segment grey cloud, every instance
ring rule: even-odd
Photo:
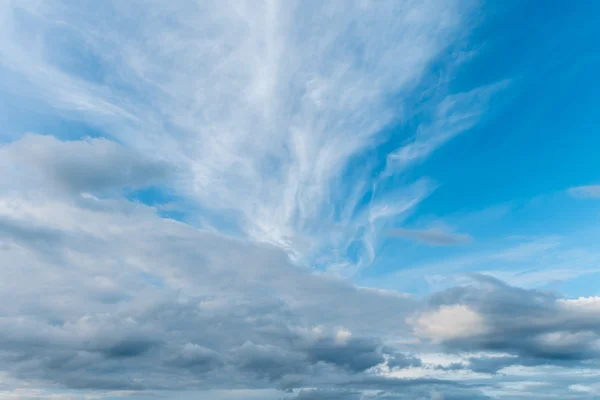
[[[466,334],[459,338],[447,338],[442,341],[448,349],[477,350],[508,352],[521,357],[511,364],[508,359],[474,361],[475,368],[492,370],[496,368],[490,364],[499,363],[498,367],[521,362],[521,358],[528,360],[525,364],[537,360],[537,364],[567,362],[598,358],[600,354],[596,344],[600,338],[600,321],[587,311],[574,308],[566,308],[557,296],[551,293],[535,290],[530,290],[513,287],[487,276],[473,276],[472,284],[450,289],[432,296],[430,300],[430,309],[436,310],[443,306],[464,305],[482,317],[483,328]]]
[[[20,214],[2,215],[2,236],[20,244],[27,244],[30,251],[23,253],[20,246],[10,246],[3,250],[0,299],[7,305],[0,321],[0,368],[18,379],[39,381],[80,389],[136,389],[153,390],[275,387],[286,390],[307,386],[327,387],[331,381],[344,382],[368,374],[367,369],[385,360],[380,339],[371,338],[372,332],[399,332],[407,329],[403,317],[415,301],[401,294],[358,288],[341,279],[314,275],[307,270],[291,265],[285,253],[268,246],[260,246],[201,231],[175,221],[158,218],[149,207],[124,207],[125,200],[86,199],[102,206],[92,207],[55,194],[50,187],[40,192],[49,201],[39,204],[22,197],[19,206],[23,210],[34,210],[29,221]],[[48,247],[53,247],[57,259],[42,256]],[[341,340],[335,338],[340,326],[349,331]]]
[[[294,400],[392,400],[483,400],[490,398],[475,388],[464,388],[427,386],[419,388],[412,387],[407,385],[403,390],[398,392],[376,391],[366,392],[340,389],[336,390],[303,390],[299,391]]]
[[[182,368],[187,368],[195,372],[205,372],[218,367],[223,364],[223,359],[221,355],[214,351],[205,347],[190,343],[188,343],[173,357],[166,362]]]
[[[387,365],[391,368],[398,368],[417,367],[423,365],[419,358],[412,355],[408,355],[400,353],[396,353],[387,360]]]
[[[148,351],[156,344],[154,341],[143,338],[127,338],[105,349],[103,349],[103,353],[108,357],[115,358],[124,358],[140,356]]]
[[[279,380],[286,375],[305,372],[307,366],[304,357],[300,354],[270,345],[257,345],[251,342],[246,342],[241,348],[237,350],[236,361],[242,369],[261,378],[266,378],[271,381]]]
[[[107,139],[97,138],[69,141],[61,141],[52,136],[29,134],[16,141],[0,147],[0,167],[6,162],[12,167],[11,174],[4,177],[11,178],[10,185],[19,185],[25,173],[30,181],[32,174],[38,175],[38,185],[52,187],[60,191],[87,192],[95,193],[127,187],[139,187],[162,182],[175,171],[165,162],[150,159]]]
[[[308,347],[304,349],[310,359],[314,362],[322,361],[346,368],[354,372],[363,371],[376,365],[381,364],[384,360],[383,354],[379,349],[380,343],[367,339],[351,339],[348,343],[342,344],[336,344],[333,339],[328,338],[312,344]]]
[[[461,364],[459,368],[463,369],[467,368],[475,372],[490,374],[496,374],[502,369],[507,367],[516,365],[523,366],[536,366],[553,364],[554,365],[559,365],[574,366],[572,360],[565,360],[537,358],[518,356],[502,356],[484,357],[471,357],[468,361],[468,365]]]
[[[347,381],[340,385],[340,387],[351,389],[364,390],[380,390],[386,392],[392,392],[408,390],[419,390],[426,389],[430,390],[437,387],[443,388],[448,387],[461,386],[459,383],[448,380],[432,378],[405,378],[401,379],[383,376],[360,376],[355,379]]]
[[[57,251],[64,239],[64,233],[59,230],[45,227],[38,227],[33,224],[19,221],[9,217],[0,217],[0,237],[7,241],[6,246],[8,246],[8,241],[15,243],[26,248],[29,248],[50,259],[60,259],[60,251]]]
[[[294,399],[299,400],[359,400],[363,398],[361,392],[352,391],[330,390],[300,390]]]
[[[398,237],[424,243],[430,245],[440,246],[449,245],[459,245],[466,244],[472,241],[472,239],[470,235],[449,232],[439,229],[434,229],[414,230],[401,228],[397,228],[389,232],[390,236]]]
[[[71,218],[58,218],[37,210],[32,224],[51,242],[63,263],[58,267],[32,253],[20,253],[15,246],[3,250],[3,273],[12,280],[1,281],[0,299],[7,305],[0,326],[0,368],[16,378],[59,384],[69,388],[113,390],[122,389],[153,390],[239,388],[276,388],[286,391],[309,387],[320,389],[301,396],[351,396],[368,391],[385,391],[390,399],[430,399],[432,391],[443,393],[445,399],[485,398],[476,388],[460,387],[455,382],[438,379],[403,379],[384,377],[369,369],[385,360],[392,369],[423,367],[419,356],[388,345],[383,338],[409,334],[405,320],[418,304],[414,299],[398,293],[355,287],[343,279],[316,275],[290,264],[284,253],[267,246],[259,246],[198,230],[175,221],[160,219],[142,205],[132,209],[115,200],[87,200],[103,206],[89,207],[65,199],[58,210]],[[515,363],[558,363],[568,355],[581,359],[592,357],[589,341],[544,350],[539,336],[567,325],[574,332],[591,330],[593,323],[559,309],[556,296],[547,293],[517,289],[486,277],[477,277],[473,285],[446,290],[429,298],[430,310],[444,305],[467,304],[483,315],[493,329],[484,335],[442,343],[448,351],[491,350],[515,353]],[[495,372],[513,360],[497,360],[471,360],[470,370]],[[4,235],[28,242],[24,222],[15,214],[7,227],[21,226],[21,230],[4,229]],[[42,207],[23,198],[20,208]],[[94,235],[71,235],[73,231],[88,232],[94,226]],[[109,293],[115,301],[109,303],[102,299]],[[338,338],[340,326],[349,331]]]
[[[475,372],[479,372],[483,373],[494,374],[498,372],[499,370],[508,366],[515,365],[516,363],[523,364],[523,360],[518,357],[483,357],[473,358],[469,359],[469,363],[468,368]]]
[[[268,246],[260,246],[202,231],[175,221],[159,219],[150,209],[125,207],[121,201],[88,199],[103,206],[89,207],[63,199],[58,218],[23,197],[20,208],[37,210],[31,224],[50,242],[62,261],[60,267],[36,255],[35,246],[27,254],[12,246],[2,251],[3,279],[0,299],[6,306],[0,324],[0,368],[16,378],[58,384],[69,388],[113,390],[124,389],[167,390],[234,388],[276,388],[286,391],[309,387],[320,389],[302,396],[351,396],[368,391],[385,391],[390,399],[431,399],[431,392],[442,393],[445,399],[485,398],[476,388],[460,387],[453,381],[437,379],[401,379],[381,376],[370,368],[386,360],[389,367],[396,369],[424,366],[418,356],[387,344],[384,338],[410,334],[405,321],[419,303],[400,293],[359,288],[342,279],[316,275],[290,264],[284,253]],[[577,343],[557,348],[539,340],[540,335],[567,327],[574,333],[592,330],[595,322],[559,308],[556,295],[518,289],[486,277],[477,277],[473,285],[440,292],[429,299],[429,308],[433,310],[443,305],[465,304],[482,314],[492,329],[479,336],[442,343],[448,351],[491,350],[515,353],[515,364],[579,362],[594,355],[589,350],[594,336],[580,336]],[[30,243],[25,222],[15,213],[3,230],[4,236]],[[470,370],[494,373],[514,360],[480,360],[471,360]],[[94,235],[75,235],[71,232],[89,232],[93,226]],[[108,303],[102,299],[109,294],[115,301]],[[340,326],[349,331],[338,337]]]

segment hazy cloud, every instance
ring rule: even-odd
[[[600,185],[589,185],[585,186],[581,186],[570,188],[567,192],[572,196],[578,198],[600,198]]]
[[[420,230],[416,229],[395,228],[387,234],[391,236],[408,239],[430,245],[438,246],[453,245],[459,245],[466,244],[472,241],[472,237],[466,234],[454,233],[442,229],[434,228]]]

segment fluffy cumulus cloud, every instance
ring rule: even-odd
[[[386,233],[432,245],[453,245],[471,242],[471,237],[445,228],[401,229],[412,210],[437,187],[431,178],[406,172],[455,136],[475,126],[504,82],[489,82],[479,87],[452,92],[445,75],[461,65],[465,37],[478,15],[478,2],[452,1],[211,2],[173,1],[7,1],[0,2],[0,89],[3,97],[23,103],[40,122],[49,115],[61,121],[37,132],[5,130],[0,141],[0,399],[256,399],[445,400],[514,398],[515,382],[534,381],[544,385],[523,385],[533,394],[543,393],[548,384],[578,400],[597,392],[600,333],[598,298],[564,299],[550,293],[516,288],[480,275],[469,283],[422,298],[398,292],[356,285],[351,273],[372,263]],[[401,134],[391,134],[391,126],[414,127]]]
[[[541,364],[556,363],[579,363],[597,359],[600,351],[600,322],[598,318],[598,299],[594,297],[565,300],[549,293],[512,287],[490,277],[476,276],[471,284],[438,293],[431,297],[428,309],[421,312],[411,321],[418,336],[439,342],[450,348],[468,351],[486,351],[503,352],[518,356],[473,360],[482,369],[490,369],[493,364],[498,368],[515,363]]]

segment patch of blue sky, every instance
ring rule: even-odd
[[[226,235],[237,236],[241,235],[239,216],[232,212],[223,211],[218,213],[205,208],[191,201],[185,197],[175,192],[174,189],[167,185],[153,185],[141,188],[128,188],[124,189],[124,197],[130,201],[140,203],[154,208],[160,217],[179,221],[201,229],[205,229],[216,230],[221,233]]]
[[[47,106],[42,102],[37,102],[33,99],[24,97],[12,96],[9,98],[4,94],[0,94],[0,107],[2,111],[0,114],[0,126],[2,126],[2,132],[0,132],[0,143],[4,143],[11,142],[20,138],[25,133],[37,133],[45,135],[51,135],[63,140],[76,140],[88,137],[93,138],[109,137],[103,129],[99,126],[94,126],[82,120],[70,118],[66,115],[57,115],[57,110]]]
[[[137,276],[141,281],[155,287],[162,288],[166,287],[165,286],[164,280],[156,275],[144,272],[139,272]]]
[[[428,166],[426,160],[420,160],[390,174],[386,174],[390,155],[416,138],[444,135],[435,125],[440,117],[439,111],[448,97],[476,89],[480,86],[492,85],[506,80],[503,76],[489,77],[487,82],[463,82],[459,85],[445,78],[449,69],[459,69],[470,62],[470,58],[462,59],[473,49],[460,42],[455,46],[446,50],[430,68],[424,76],[419,77],[419,84],[413,86],[407,91],[389,97],[387,106],[396,114],[389,125],[373,136],[372,144],[351,159],[341,177],[341,181],[345,183],[345,190],[334,205],[337,218],[346,210],[347,200],[352,198],[353,189],[365,182],[366,189],[355,206],[354,216],[364,211],[373,200],[374,196],[384,197],[398,188],[416,182],[423,177],[432,177],[432,184],[437,181],[437,168]],[[458,134],[471,130],[468,126],[466,129],[458,128]],[[502,96],[506,97],[502,88]],[[489,118],[486,112],[485,119]]]
[[[145,187],[140,189],[130,189],[126,195],[127,198],[132,201],[137,201],[150,206],[164,205],[175,202],[179,199],[171,190],[163,186],[154,185],[154,186]]]
[[[154,185],[135,189],[131,188],[125,190],[125,196],[128,200],[141,203],[155,208],[158,215],[164,218],[172,219],[183,222],[187,221],[189,217],[190,211],[186,209],[182,198],[173,193],[173,190],[163,185]]]
[[[599,53],[580,48],[600,32],[600,28],[593,21],[593,9],[600,10],[600,6],[588,3],[566,8],[558,2],[548,2],[542,7],[536,2],[506,2],[487,6],[485,24],[475,31],[470,41],[477,53],[459,68],[449,87],[453,93],[508,78],[513,82],[493,99],[485,116],[466,134],[460,135],[437,150],[425,162],[416,164],[405,176],[428,176],[440,184],[404,223],[411,227],[441,218],[459,231],[474,235],[475,243],[467,246],[434,248],[423,244],[399,243],[398,238],[387,238],[378,257],[379,262],[365,274],[374,274],[397,269],[416,260],[425,263],[434,258],[449,257],[461,252],[472,252],[484,246],[492,246],[510,236],[530,236],[561,235],[576,231],[597,216],[597,206],[593,201],[583,202],[572,198],[564,192],[569,187],[600,182],[598,159],[600,115],[596,112],[595,97],[600,86],[596,71],[600,68]],[[475,215],[486,210],[500,207],[506,210],[493,220],[462,222],[457,216]],[[421,115],[416,115],[414,122],[409,121],[402,129],[409,129],[420,123]]]
[[[550,268],[589,269],[600,268],[595,251],[600,245],[600,201],[575,199],[564,191],[522,202],[515,201],[471,213],[465,212],[442,216],[416,214],[405,223],[409,228],[420,229],[442,221],[457,232],[472,236],[473,240],[467,243],[450,246],[442,246],[390,236],[384,240],[372,267],[361,271],[359,280],[368,280],[397,273],[413,275],[423,283],[427,273],[444,274],[495,271],[512,271]],[[396,282],[403,290],[405,285],[415,286],[414,282],[406,280]],[[548,251],[548,258],[543,258],[536,251]],[[503,257],[502,254],[521,254],[521,257]],[[570,260],[575,266],[568,266]]]
[[[444,213],[461,208],[481,208],[493,203],[529,198],[580,184],[587,184],[600,180],[600,171],[597,167],[597,150],[600,145],[600,136],[596,132],[600,122],[600,114],[594,111],[600,83],[597,73],[600,63],[600,54],[582,47],[600,34],[600,28],[593,20],[593,8],[600,12],[600,3],[582,2],[572,7],[565,7],[564,3],[550,1],[541,6],[536,2],[511,2],[510,13],[504,13],[486,22],[473,38],[488,43],[468,65],[458,71],[455,84],[462,85],[466,82],[481,83],[504,77],[513,77],[515,81],[508,90],[506,101],[490,108],[485,121],[477,125],[469,134],[457,138],[432,156],[425,167],[424,172],[432,171],[444,185],[424,206]]]

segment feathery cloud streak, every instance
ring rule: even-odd
[[[406,182],[392,190],[378,190],[412,163],[424,159],[445,141],[476,124],[491,96],[504,84],[493,84],[461,93],[448,93],[441,81],[423,88],[431,64],[460,40],[470,25],[475,2],[404,1],[362,2],[197,2],[179,1],[166,5],[161,2],[4,2],[0,49],[3,67],[18,77],[19,85],[3,81],[3,86],[40,100],[70,117],[97,124],[127,147],[170,163],[181,172],[175,189],[212,214],[230,219],[244,237],[282,247],[298,261],[311,262],[326,254],[334,264],[363,264],[372,259],[381,225],[410,211],[436,187],[428,178]],[[435,90],[437,94],[423,104],[431,110],[429,121],[418,127],[410,142],[377,157],[378,145],[391,139],[384,129],[413,113],[410,99],[423,90]],[[356,159],[363,167],[350,179],[344,179]],[[377,176],[382,163],[387,166],[385,174]],[[360,245],[352,258],[350,247]]]

